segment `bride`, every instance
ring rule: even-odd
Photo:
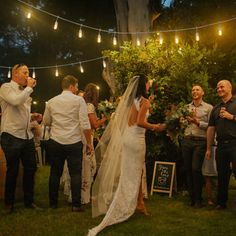
[[[143,213],[147,213],[141,194],[141,183],[142,171],[145,159],[146,146],[145,141],[145,132],[147,128],[154,131],[163,131],[166,127],[162,124],[152,124],[147,122],[147,117],[149,113],[150,103],[146,96],[150,86],[147,78],[143,75],[138,75],[131,79],[125,92],[121,98],[120,102],[95,151],[97,158],[101,160],[101,164],[92,189],[92,216],[95,217],[102,214],[106,214],[101,223],[97,226],[89,230],[88,236],[92,236],[96,235],[107,226],[127,220],[135,211],[136,207]]]

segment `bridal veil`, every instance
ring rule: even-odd
[[[92,189],[92,216],[95,217],[106,213],[112,201],[115,192],[117,188],[121,171],[121,153],[123,145],[123,136],[124,132],[128,126],[128,120],[130,109],[136,95],[139,80],[139,76],[135,76],[130,80],[125,92],[121,98],[119,103],[115,111],[96,148],[95,153],[97,160],[98,166],[100,162],[100,166]]]

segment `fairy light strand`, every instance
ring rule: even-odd
[[[32,5],[21,0],[16,0],[19,2],[31,8],[44,13],[51,16],[55,18],[60,18],[61,21],[64,21],[78,26],[82,26],[83,28],[87,28],[93,30],[102,32],[111,34],[111,32],[108,30],[98,28],[76,22],[56,15],[39,8]],[[236,20],[236,17],[232,17],[232,18],[220,21],[207,24],[198,26],[197,27],[199,29],[207,28],[213,26],[218,25],[232,21]],[[157,32],[157,31],[153,31],[139,32],[127,32],[113,31],[112,33],[113,33],[121,35],[128,35],[147,34],[156,34]],[[174,32],[178,31],[179,32],[196,30],[196,27],[195,25],[194,27],[184,28],[173,29],[165,30],[158,30],[158,33],[159,32],[163,33]]]
[[[31,66],[27,68],[34,70],[33,69],[35,70],[44,69],[49,69],[57,67],[58,68],[71,66],[78,65],[86,63],[100,60],[104,59],[104,57],[96,57],[98,58],[87,59],[89,60],[78,61],[70,63],[62,64],[57,64],[57,66],[53,65],[43,66]],[[9,71],[11,67],[7,66],[1,66],[0,64],[0,68],[5,69],[9,69]]]

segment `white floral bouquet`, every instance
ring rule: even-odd
[[[114,103],[107,100],[103,100],[105,101],[101,101],[98,105],[97,109],[99,117],[100,116],[105,115],[105,116],[109,116],[114,112],[116,107]]]
[[[178,106],[172,105],[170,109],[166,111],[166,117],[165,121],[167,132],[167,134],[174,143],[178,146],[180,141],[183,137],[184,136],[184,132],[189,123],[187,119],[188,116],[192,116],[192,112],[191,112],[186,104],[180,103]]]
[[[98,105],[97,110],[98,117],[102,118],[102,116],[105,116],[109,118],[115,110],[117,105],[116,102],[112,102],[107,100],[103,100],[105,101],[101,101]],[[108,123],[108,119],[101,127],[97,128],[95,133],[95,137],[99,139],[102,135]]]

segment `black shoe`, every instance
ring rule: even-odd
[[[226,208],[226,206],[224,205],[217,205],[215,209],[218,210],[225,210]]]
[[[42,211],[43,209],[35,204],[36,203],[33,203],[29,205],[25,205],[25,208],[31,209],[39,211]]]
[[[84,212],[84,209],[81,207],[72,206],[72,212]]]
[[[5,205],[4,209],[3,210],[3,214],[7,214],[6,215],[14,213],[14,206],[12,205]]]

